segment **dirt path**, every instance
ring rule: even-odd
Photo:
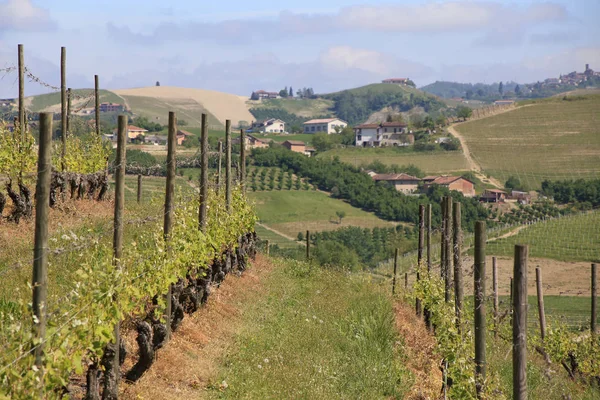
[[[442,376],[439,366],[440,358],[436,352],[436,339],[427,330],[422,320],[415,315],[414,308],[403,303],[395,303],[394,308],[396,327],[401,336],[403,337],[406,351],[406,365],[414,377],[414,381],[406,400],[437,399],[440,395]]]
[[[287,239],[291,241],[296,242],[300,244],[304,244],[304,242],[301,242],[296,239],[298,238],[294,238],[281,232],[276,230],[261,223],[257,222],[255,223],[267,230],[272,232]]]
[[[459,122],[448,126],[448,130],[452,135],[458,139],[463,150],[463,153],[471,170],[482,182],[490,184],[501,190],[504,186],[497,179],[490,176],[489,178],[483,174],[481,166],[474,160],[464,137],[459,132],[456,127],[464,123],[465,122]],[[476,120],[483,119],[516,110],[525,107],[532,106],[533,104],[525,105],[498,111],[492,115],[479,118]]]
[[[171,341],[164,348],[159,350],[154,364],[136,384],[128,384],[122,381],[120,391],[123,399],[196,399],[202,396],[204,388],[211,384],[220,385],[214,381],[221,357],[226,353],[233,337],[239,332],[243,315],[239,305],[254,301],[263,293],[264,280],[274,267],[268,260],[259,254],[252,266],[239,277],[232,274],[228,275],[219,288],[215,289],[205,305],[192,316],[186,315],[180,327],[174,334]],[[130,348],[136,348],[134,335],[128,336]]]

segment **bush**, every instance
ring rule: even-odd
[[[346,270],[355,271],[359,269],[360,264],[358,256],[354,250],[347,247],[340,243],[331,241],[325,241],[319,243],[313,248],[312,255],[314,258],[320,265],[344,269]]]

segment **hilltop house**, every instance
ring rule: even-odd
[[[513,105],[515,102],[515,100],[496,100],[495,102],[494,100],[494,105]]]
[[[336,118],[330,118],[328,119],[315,119],[307,121],[303,124],[304,130],[303,128],[304,133],[311,133],[324,132],[328,134],[336,133],[336,128],[340,130],[346,127],[348,123],[340,119]]]
[[[252,132],[269,133],[286,133],[285,127],[285,123],[283,120],[272,118],[263,121],[259,121],[253,122],[250,129]]]
[[[148,130],[131,125],[127,125],[127,142],[131,142],[135,140],[140,136],[145,136],[145,133],[149,131]],[[112,135],[106,135],[107,138],[113,141],[117,141],[117,129],[115,128],[112,133]]]
[[[246,133],[245,138],[245,148],[247,149],[262,148],[268,148],[269,146],[270,139],[262,139]],[[238,137],[233,139],[232,140],[232,144],[239,144],[240,142],[240,138]]]
[[[182,145],[184,141],[188,139],[194,137],[194,134],[184,130],[178,130],[176,136],[177,145]]]
[[[104,102],[106,103],[101,103],[99,106],[99,111],[102,112],[121,112],[125,111],[125,107],[121,104],[114,103],[110,103]]]
[[[403,173],[399,174],[377,174],[372,176],[373,180],[377,182],[383,181],[393,186],[396,190],[405,194],[415,193],[418,189],[418,186],[422,179]]]
[[[355,127],[355,142],[357,147],[406,146],[414,143],[414,135],[408,133],[408,129],[407,124],[399,122],[386,122],[379,124],[362,124]]]
[[[315,149],[311,147],[307,147],[304,142],[300,141],[292,140],[288,140],[282,143],[282,145],[286,148],[294,152],[296,152],[301,153],[310,157],[313,155],[316,150]]]
[[[408,78],[392,78],[388,79],[382,80],[382,83],[387,84],[401,84],[405,85],[408,84],[409,80]]]
[[[424,186],[424,190],[426,190],[433,185],[437,185],[446,187],[450,190],[455,190],[460,192],[466,197],[474,197],[475,195],[474,183],[467,179],[463,177],[457,176],[453,176],[444,175],[440,176],[428,176],[423,179]]]
[[[503,202],[505,201],[507,197],[507,193],[504,191],[497,189],[486,189],[480,198],[480,201],[486,202],[497,203]]]
[[[275,92],[268,92],[264,90],[259,90],[254,92],[258,98],[259,100],[266,99],[275,99],[279,97],[279,93]]]

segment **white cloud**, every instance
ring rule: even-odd
[[[49,12],[32,4],[31,0],[8,0],[5,2],[0,3],[0,31],[16,30],[35,31],[44,30],[54,26],[50,18]]]

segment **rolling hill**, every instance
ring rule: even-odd
[[[564,96],[527,102],[513,111],[456,125],[455,129],[464,137],[474,159],[486,173],[504,182],[511,176],[515,176],[530,189],[538,188],[544,179],[557,180],[561,179],[598,178],[600,173],[600,131],[598,127],[600,122],[600,94]]]

